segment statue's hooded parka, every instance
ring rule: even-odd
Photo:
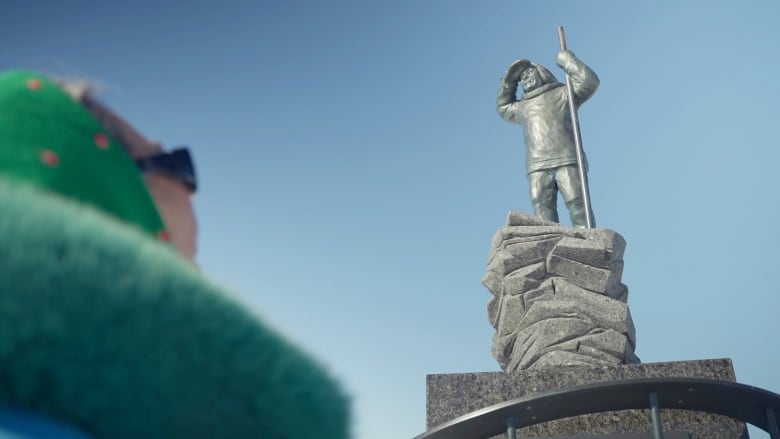
[[[566,88],[554,76],[549,70],[540,65],[521,59],[511,65],[502,81],[496,106],[501,117],[510,122],[523,125],[526,148],[526,161],[527,173],[569,165],[576,165],[577,161],[570,114],[568,108]],[[572,82],[576,99],[575,104],[578,107],[594,94],[599,84],[598,76],[587,66],[572,56],[563,67],[570,77]],[[516,96],[520,73],[530,67],[536,68],[544,84],[525,94],[518,100]]]

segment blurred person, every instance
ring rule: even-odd
[[[189,198],[197,186],[190,157],[183,151],[164,152],[159,145],[146,141],[133,127],[98,101],[84,88],[55,83],[45,76],[23,70],[0,73],[0,385],[0,430],[27,438],[220,438],[309,436],[339,439],[350,437],[348,398],[333,377],[317,362],[266,325],[256,314],[235,301],[226,291],[205,279],[193,264],[196,225]]]

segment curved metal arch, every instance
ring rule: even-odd
[[[679,409],[712,413],[727,416],[755,426],[770,433],[773,439],[780,438],[776,420],[780,415],[780,395],[766,390],[738,383],[714,380],[687,378],[662,378],[658,379],[637,379],[586,385],[522,397],[472,412],[435,427],[414,438],[417,439],[486,438],[506,432],[507,420],[511,419],[516,429],[558,419],[600,412],[650,408],[649,397],[654,392],[657,396],[658,407],[666,409]]]

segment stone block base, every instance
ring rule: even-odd
[[[580,385],[641,378],[700,378],[736,382],[730,359],[706,360],[591,367],[555,367],[515,372],[511,374],[500,372],[466,373],[434,375],[427,375],[427,429],[431,428],[476,410],[531,394],[563,389]],[[517,433],[518,438],[575,438],[622,437],[642,437],[652,431],[649,410],[627,410],[586,415],[548,422],[521,429]],[[730,418],[708,413],[664,409],[662,413],[663,429],[678,436],[688,433],[692,439],[747,439],[747,431],[744,424]]]

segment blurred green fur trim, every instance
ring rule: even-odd
[[[323,368],[258,320],[251,312],[235,302],[171,250],[135,228],[110,218],[98,210],[5,178],[0,178],[0,401],[0,406],[31,410],[78,427],[97,438],[276,438],[309,437],[336,439],[349,437],[349,410],[346,395]]]

